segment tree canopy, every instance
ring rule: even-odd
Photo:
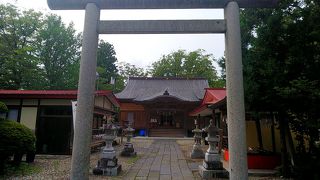
[[[320,129],[320,115],[319,111],[320,105],[320,78],[319,74],[320,64],[320,27],[317,21],[320,19],[320,6],[319,1],[305,0],[281,0],[278,7],[274,9],[246,9],[241,11],[241,26],[244,72],[244,78],[246,105],[247,111],[265,111],[276,112],[281,115],[278,119],[280,122],[289,120],[292,129],[297,133],[297,137],[299,141],[298,152],[302,153],[306,151],[304,143],[307,139],[310,145],[309,152],[313,151],[314,140],[318,135],[317,129]]]
[[[77,89],[78,83],[80,59],[81,39],[81,33],[77,33],[72,23],[67,25],[62,22],[61,17],[53,14],[44,14],[31,10],[19,10],[16,6],[9,4],[4,5],[0,5],[0,89]],[[101,40],[99,43],[97,55],[97,72],[99,75],[98,83],[99,89],[112,89],[112,86],[108,84],[111,76],[115,77],[117,74],[117,69],[115,64],[117,60],[113,45]]]
[[[118,71],[115,63],[117,62],[116,53],[112,44],[109,43],[104,41],[105,40],[100,40],[98,45],[97,56],[97,66],[98,80],[98,84],[97,88],[100,89],[111,89],[113,88],[111,84],[110,85],[111,78],[116,78],[117,76]]]
[[[40,30],[39,30],[36,42],[37,46],[37,57],[42,66],[44,77],[45,82],[44,87],[51,89],[74,89],[77,87],[78,77],[78,67],[80,56],[79,52],[80,46],[80,34],[77,35],[72,23],[67,26],[62,22],[61,17],[53,14],[49,14],[51,15],[46,15],[42,22],[43,24]]]
[[[32,10],[20,11],[15,6],[11,5],[0,5],[0,88],[12,89],[27,88],[36,88],[38,81],[37,77],[41,76],[39,64],[39,59],[36,58],[36,50],[35,43],[37,39],[37,33],[40,29],[42,25],[41,21],[38,20],[41,19],[41,14]]]
[[[207,78],[210,86],[213,87],[223,87],[224,83],[218,76],[215,68],[213,64],[215,60],[211,54],[205,54],[204,50],[199,49],[195,51],[189,52],[184,51],[186,50],[179,50],[171,53],[167,55],[163,55],[161,59],[153,63],[150,70],[150,74],[155,77],[184,77],[189,78],[198,77]]]
[[[124,62],[120,62],[117,64],[118,74],[118,75],[116,79],[116,87],[115,91],[119,92],[124,89],[125,86],[129,77],[143,77],[148,76],[148,73],[142,68],[136,67],[136,66],[129,63]]]
[[[33,10],[21,10],[12,4],[0,5],[0,89],[73,89],[77,87],[78,75],[79,54],[80,44],[80,35],[77,34],[72,24],[66,25],[62,22],[60,17],[52,14],[44,15]]]

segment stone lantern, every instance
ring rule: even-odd
[[[114,176],[118,175],[120,173],[121,169],[121,165],[118,164],[118,160],[116,156],[116,152],[112,145],[113,142],[117,135],[117,128],[112,124],[111,119],[108,119],[106,124],[103,125],[104,133],[105,131],[104,138],[106,142],[106,146],[103,148],[100,159],[98,162],[97,166],[93,169],[93,174],[99,175]]]
[[[194,130],[191,131],[194,133],[194,137],[195,145],[194,143],[193,148],[191,154],[190,153],[191,158],[203,158],[204,156],[204,154],[201,148],[202,131],[203,130],[199,129],[198,124],[196,119],[195,122],[195,126],[196,126]]]
[[[203,179],[219,178],[223,178],[228,177],[228,172],[224,169],[221,161],[220,160],[221,156],[219,150],[219,141],[220,143],[219,129],[213,125],[213,120],[210,120],[210,125],[206,128],[202,129],[209,134],[208,135],[205,139],[207,140],[209,144],[209,148],[205,154],[205,160],[203,161],[203,165],[199,165],[199,172]]]
[[[136,152],[134,152],[133,144],[131,143],[131,139],[133,136],[133,132],[134,134],[135,129],[131,128],[131,123],[129,123],[127,128],[125,129],[124,130],[124,131],[126,135],[127,141],[124,146],[124,148],[121,153],[121,156],[135,156],[136,154]]]

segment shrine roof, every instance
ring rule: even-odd
[[[212,112],[211,108],[208,107],[219,103],[226,99],[226,89],[224,88],[206,88],[206,91],[203,99],[202,100],[201,105],[188,114],[191,116],[198,116],[196,115],[205,116],[211,114]]]
[[[208,81],[203,78],[175,78],[157,77],[153,78],[149,77],[130,77],[128,81],[127,85],[124,90],[115,96],[120,100],[129,100],[141,102],[146,101],[154,100],[158,98],[165,97],[172,97],[177,99],[181,101],[198,102],[202,99],[205,92],[205,88],[208,88]]]
[[[0,98],[5,99],[17,99],[15,98],[24,99],[77,99],[78,90],[0,90]],[[97,90],[99,91],[95,91],[95,96],[106,96],[115,106],[119,106],[119,103],[112,91],[108,90]]]

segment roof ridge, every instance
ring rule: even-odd
[[[200,77],[191,77],[193,78],[185,77],[129,77],[129,80],[207,80],[206,78]]]

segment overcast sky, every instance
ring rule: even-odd
[[[163,55],[181,49],[191,51],[199,49],[203,49],[208,53],[212,54],[216,59],[224,55],[224,34],[185,34],[159,35],[149,34],[147,35],[100,35],[100,38],[114,45],[118,60],[131,63],[139,67],[147,67],[153,62],[159,59]],[[197,9],[193,10],[102,10],[100,20],[151,20],[184,19],[223,19],[223,10],[209,9]],[[22,8],[30,8],[47,13],[54,13],[60,15],[65,23],[73,22],[77,31],[82,32],[83,31],[84,17],[84,10],[75,10],[71,11],[59,10],[51,10],[48,8],[46,0],[0,0],[0,4],[11,3]]]

